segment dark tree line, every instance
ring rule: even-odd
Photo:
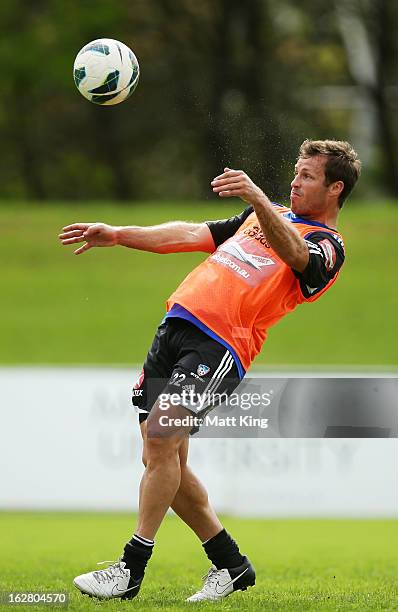
[[[19,0],[3,0],[0,4],[2,75],[2,94],[0,100],[0,126],[3,144],[0,171],[0,194],[2,198],[67,199],[208,198],[210,179],[226,165],[243,168],[274,197],[285,196],[298,144],[306,137],[352,139],[351,123],[355,107],[333,108],[333,91],[352,91],[369,100],[377,120],[377,133],[366,154],[374,174],[390,193],[398,196],[397,151],[397,44],[398,5],[392,0],[305,0],[299,4],[290,0],[138,0],[129,3],[122,0],[39,0],[29,3]],[[74,56],[85,43],[100,36],[120,39],[134,49],[141,63],[141,80],[133,97],[118,107],[98,107],[85,101],[75,89],[72,78]],[[317,95],[328,87],[328,105]],[[362,57],[365,50],[371,60]]]

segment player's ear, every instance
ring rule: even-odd
[[[339,197],[344,189],[344,182],[342,181],[335,181],[329,185],[330,191],[332,195]]]

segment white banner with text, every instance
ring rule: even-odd
[[[142,446],[137,414],[131,404],[131,390],[138,377],[138,370],[99,367],[87,368],[0,368],[0,472],[1,476],[0,509],[99,510],[137,510],[138,488],[143,469],[141,458]],[[398,438],[353,438],[230,436],[203,437],[199,431],[190,441],[190,463],[207,488],[213,504],[218,511],[245,516],[285,517],[290,516],[398,516],[398,488],[396,484],[396,467],[398,463]],[[274,412],[269,408],[269,431],[272,433]],[[274,377],[272,386],[278,391],[284,386]],[[285,426],[279,417],[279,429]]]

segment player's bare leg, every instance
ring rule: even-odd
[[[155,537],[157,531],[167,511],[172,504],[181,483],[180,449],[189,433],[189,428],[165,428],[159,425],[159,418],[164,415],[159,408],[157,402],[152,410],[147,422],[146,449],[146,467],[140,486],[139,514],[136,535],[151,540]],[[181,411],[187,412],[182,407],[170,406],[167,415],[170,420],[174,418],[181,418]]]
[[[203,485],[187,464],[189,442],[189,438],[184,438],[179,448],[179,458],[181,474],[180,484],[170,508],[196,533],[201,542],[208,540],[218,534],[223,528],[214,510],[210,505],[207,492]],[[143,462],[146,467],[147,464],[147,440],[146,431],[147,425],[145,421],[141,425],[141,431],[143,439]]]

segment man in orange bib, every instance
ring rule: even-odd
[[[244,172],[227,168],[211,182],[212,190],[221,197],[239,197],[249,205],[241,214],[224,220],[195,223],[174,222],[152,227],[115,227],[100,223],[78,223],[65,227],[60,237],[63,244],[85,243],[74,252],[79,255],[91,248],[117,245],[160,253],[199,251],[211,254],[189,274],[167,301],[167,314],[158,329],[133,394],[133,400],[138,409],[144,445],[143,461],[146,468],[141,482],[138,524],[119,561],[102,570],[87,573],[75,578],[74,584],[82,592],[101,599],[115,598],[130,599],[137,595],[153,548],[155,535],[170,506],[198,536],[212,565],[202,588],[187,600],[193,602],[220,600],[237,590],[244,590],[255,584],[255,572],[247,557],[241,554],[236,543],[223,527],[208,500],[206,490],[187,464],[188,435],[215,404],[211,402],[211,395],[230,394],[237,386],[265,341],[268,329],[299,304],[316,300],[336,281],[345,257],[343,240],[336,228],[339,211],[359,178],[361,163],[350,143],[330,140],[314,141],[306,140],[300,148],[290,195],[291,208],[272,203]],[[178,403],[170,401],[177,393]]]

